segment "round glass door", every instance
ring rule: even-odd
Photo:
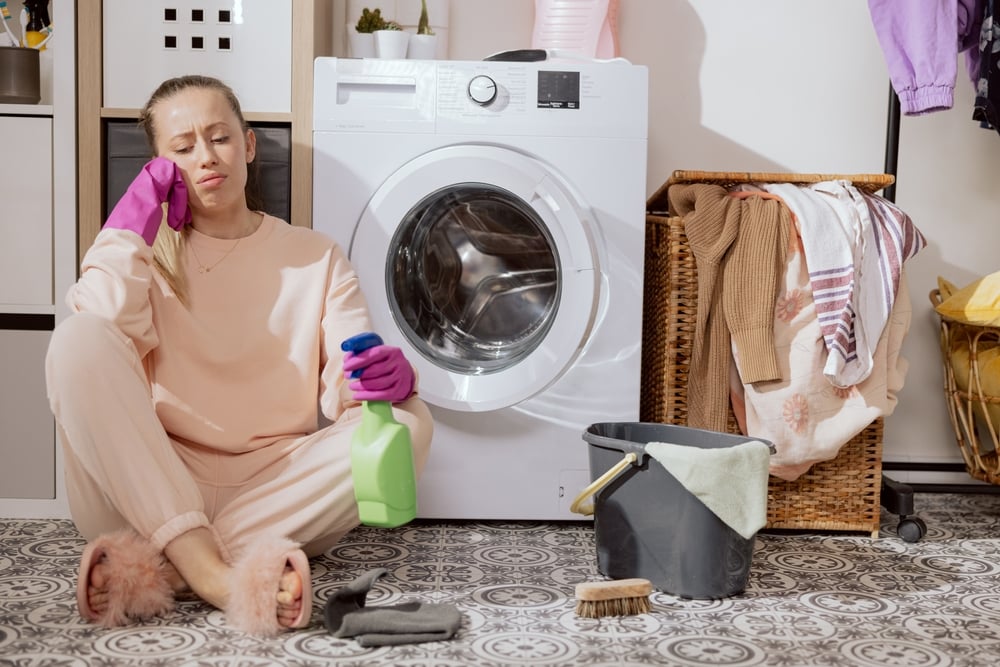
[[[492,146],[450,146],[427,153],[402,166],[382,184],[370,201],[355,230],[349,254],[369,303],[375,330],[389,343],[400,346],[418,372],[420,395],[431,405],[464,411],[484,411],[513,405],[535,395],[559,378],[584,347],[598,309],[600,292],[592,216],[570,186],[538,160],[509,149]]]
[[[538,214],[519,198],[497,186],[480,183],[462,183],[446,187],[425,197],[403,218],[388,248],[386,270],[389,304],[401,332],[423,356],[454,372],[472,375],[496,372],[517,363],[534,351],[550,329],[559,305],[559,257],[552,238]]]

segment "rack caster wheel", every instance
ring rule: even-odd
[[[897,526],[897,535],[906,542],[914,543],[918,541],[926,534],[927,530],[925,522],[918,517],[902,517]]]

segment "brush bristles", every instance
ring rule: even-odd
[[[648,613],[651,609],[650,595],[653,589],[651,581],[640,578],[581,583],[576,586],[576,595],[578,602],[576,608],[577,615],[587,618],[596,618],[608,616],[627,616]]]
[[[652,607],[649,597],[631,597],[614,599],[589,601],[581,600],[577,602],[576,611],[577,615],[584,618],[597,618],[613,616],[628,616],[645,614],[650,612]]]

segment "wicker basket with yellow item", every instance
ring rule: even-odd
[[[686,183],[713,183],[727,188],[743,183],[815,183],[831,180],[847,180],[860,189],[872,194],[895,182],[891,174],[846,175],[730,172],[676,171],[647,202],[642,367],[640,417],[643,421],[687,425],[687,382],[696,326],[698,284],[696,262],[686,239],[682,219],[670,210],[666,192],[672,185]],[[877,419],[841,447],[836,458],[816,464],[793,482],[770,476],[766,528],[824,531],[865,532],[876,538],[880,527],[881,503],[883,419]],[[740,431],[731,409],[727,431],[736,434]]]
[[[940,318],[940,342],[942,357],[945,398],[956,439],[969,475],[975,479],[992,484],[1000,484],[1000,364],[1000,312],[994,322],[981,324],[969,321],[960,311],[948,309],[946,303],[954,288],[946,281],[939,279],[939,287],[930,293],[930,300]],[[1000,291],[995,298],[1000,300]]]

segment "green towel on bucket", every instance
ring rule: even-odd
[[[751,539],[766,523],[766,513],[770,452],[770,447],[764,442],[753,440],[737,446],[714,448],[704,448],[659,442],[650,442],[645,445],[645,451],[658,462],[686,489],[696,497],[717,516],[745,539]]]

